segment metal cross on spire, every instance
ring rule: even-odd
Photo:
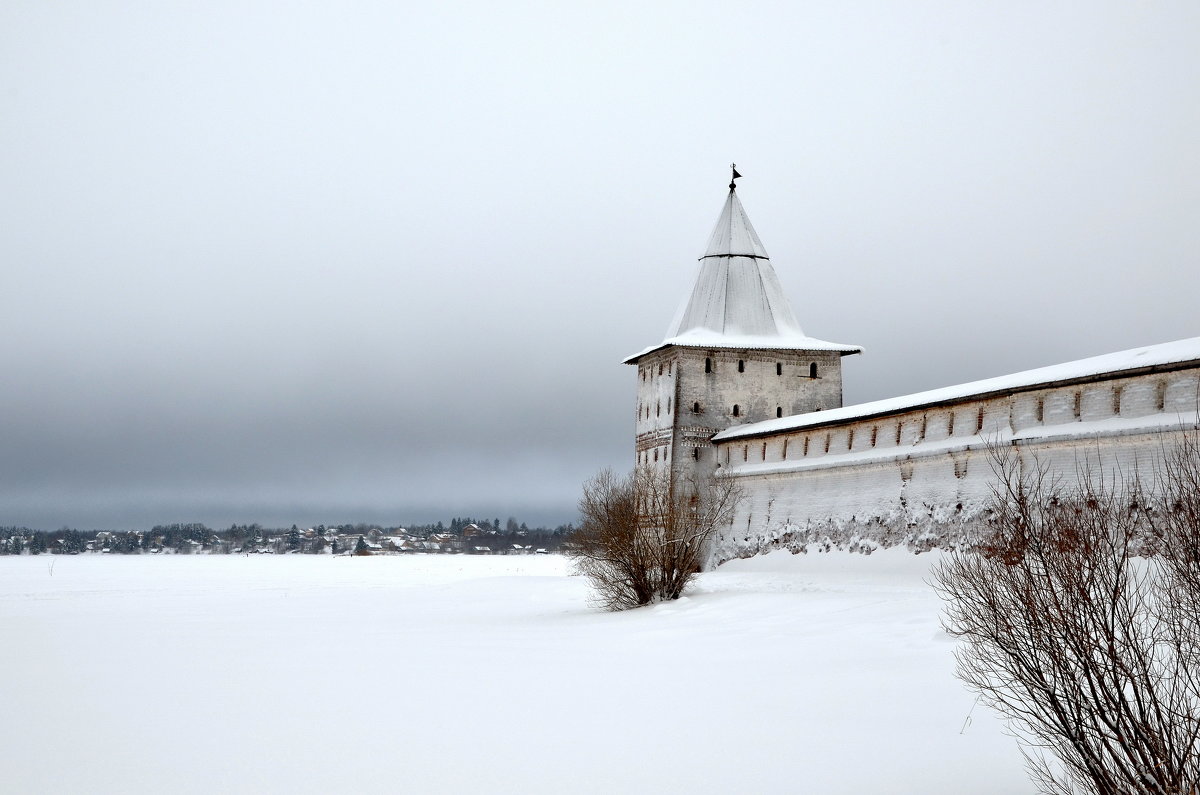
[[[729,187],[731,191],[736,190],[736,185],[734,181],[742,176],[737,170],[735,163],[731,163],[732,178]]]

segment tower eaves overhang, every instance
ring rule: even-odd
[[[710,350],[763,350],[835,352],[843,356],[862,353],[864,349],[860,346],[836,343],[809,337],[747,336],[713,335],[698,333],[691,333],[667,339],[621,361],[626,364],[635,364],[642,358],[657,351],[672,347],[690,348]]]

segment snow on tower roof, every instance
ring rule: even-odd
[[[692,291],[677,313],[663,341],[623,360],[632,364],[644,355],[670,345],[707,348],[770,349],[833,351],[845,354],[861,353],[862,347],[824,341],[806,336],[797,322],[767,254],[731,183],[729,193],[700,263],[700,269]]]
[[[1171,369],[1200,362],[1200,337],[1186,339],[1117,352],[977,381],[871,402],[738,426],[715,434],[714,440],[721,441],[836,424],[889,415],[924,407],[933,407],[971,399],[978,399],[1031,390],[1053,385],[1062,385],[1123,376],[1159,369]]]
[[[719,257],[738,256],[757,257],[765,259],[769,257],[754,229],[737,195],[735,188],[731,188],[721,213],[711,235],[703,257]]]

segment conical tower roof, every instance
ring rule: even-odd
[[[630,364],[647,353],[669,345],[712,348],[778,349],[834,351],[848,354],[861,352],[861,347],[823,341],[805,335],[795,317],[766,251],[751,223],[731,183],[729,193],[700,262],[700,269],[693,288],[676,315],[663,341],[626,360]]]
[[[723,208],[708,242],[704,257],[718,257],[741,256],[770,259],[736,194],[736,189],[731,188]]]

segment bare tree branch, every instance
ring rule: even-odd
[[[1044,467],[1023,465],[1012,448],[992,448],[997,477],[993,495],[993,533],[976,551],[955,553],[935,567],[935,586],[946,602],[944,621],[947,631],[963,641],[958,653],[958,675],[982,700],[1009,718],[1022,741],[1031,776],[1043,793],[1144,793],[1158,795],[1200,792],[1200,510],[1200,449],[1193,435],[1167,454],[1162,478],[1150,491],[1134,480],[1105,479],[1090,472],[1079,472],[1078,487],[1066,491],[1051,481]]]

